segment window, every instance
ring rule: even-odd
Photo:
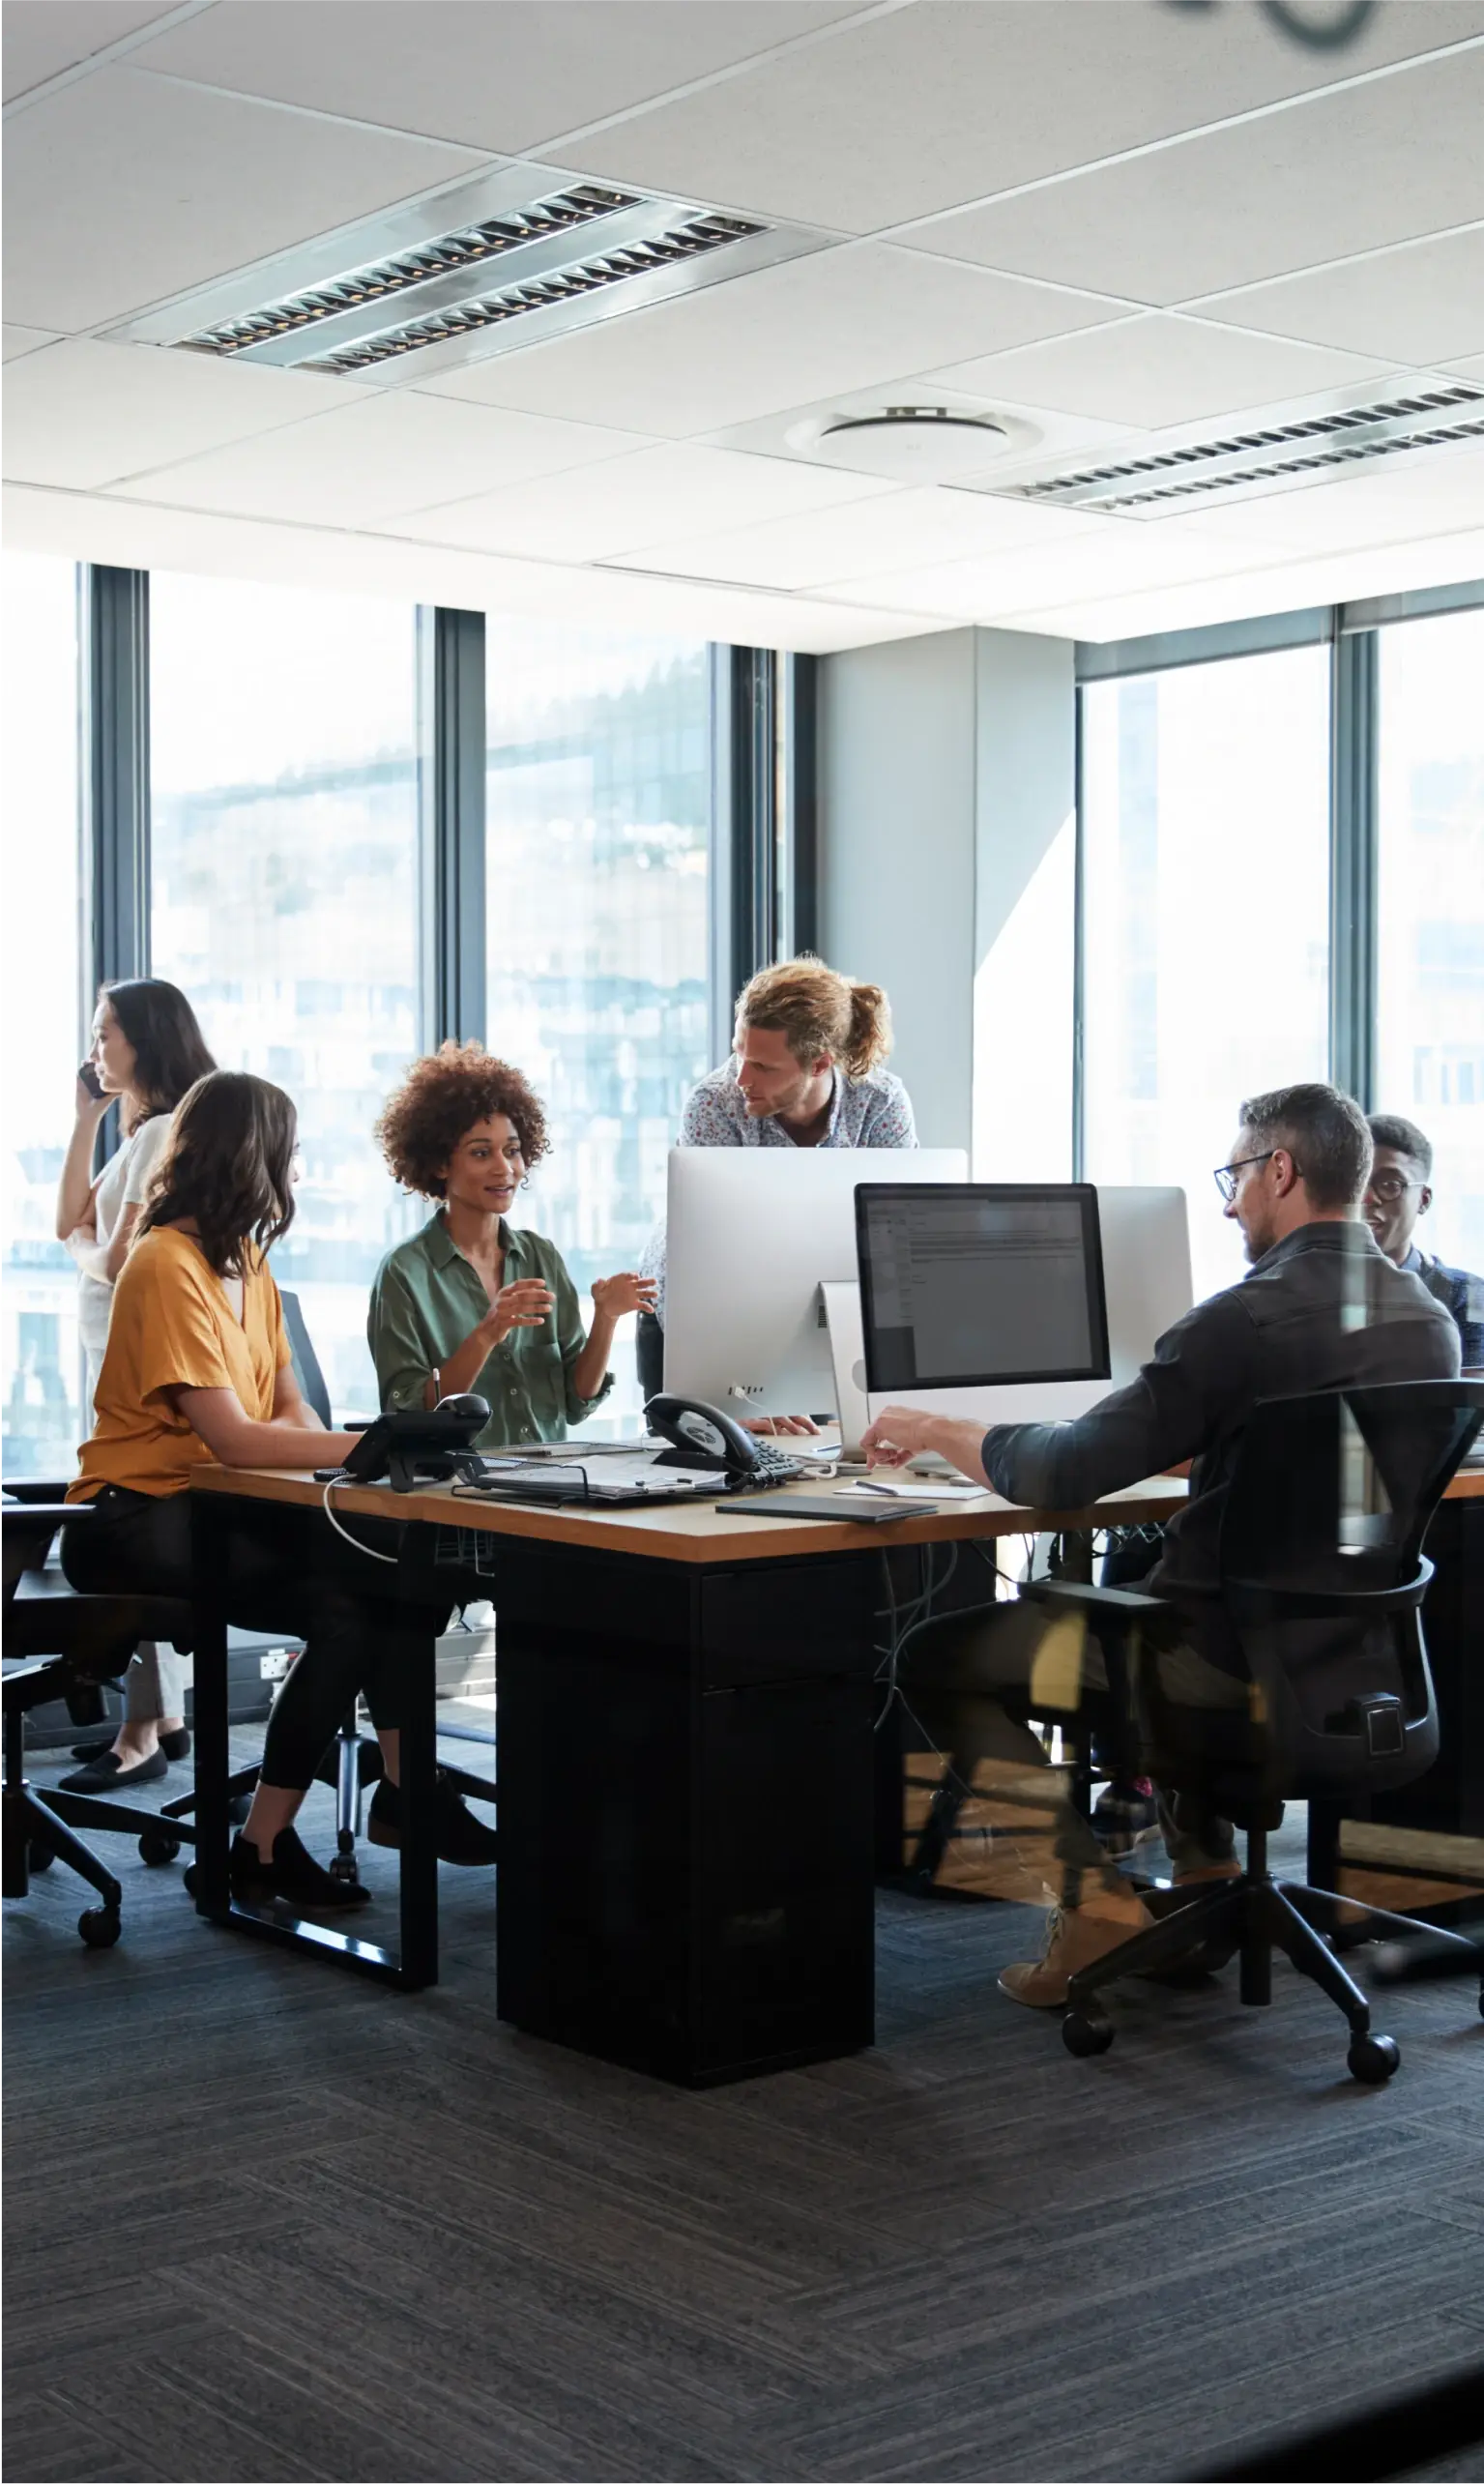
[[[595,1277],[635,1266],[665,1203],[667,1159],[687,1090],[708,1067],[708,859],[710,805],[710,690],[705,644],[490,619],[487,629],[487,1043],[529,1075],[547,1107],[552,1152],[536,1176],[524,1219],[558,1243],[583,1295]],[[629,1347],[620,1342],[610,1417],[637,1412],[639,1401]]]
[[[1225,1159],[1244,1096],[1327,1073],[1328,884],[1328,651],[1319,645],[1089,686],[1083,694],[1084,1154],[1087,1178],[1106,1183],[1180,1184],[1187,1192],[1196,1298],[1238,1279],[1244,1266],[1237,1230],[1222,1220],[1210,1171]]]
[[[294,1227],[273,1255],[279,1285],[298,1291],[336,1413],[371,1412],[378,1401],[364,1336],[368,1288],[383,1254],[420,1220],[387,1177],[370,1133],[383,1100],[418,1047],[418,793],[414,610],[392,602],[160,574],[152,580],[152,970],[187,990],[220,1067],[250,1070],[284,1087],[299,1106],[303,1168]]]
[[[73,1121],[74,1075],[83,1049],[82,893],[79,786],[77,571],[68,561],[9,554],[4,557],[4,1035],[5,1056],[3,1439],[5,1471],[12,1476],[72,1476],[82,1429],[75,1270],[54,1232],[55,1192]]]
[[[1484,1273],[1484,611],[1394,626],[1380,633],[1379,934],[1379,1014],[1376,1104],[1416,1121],[1435,1145],[1434,1204],[1417,1239],[1425,1249],[1454,1265]]]

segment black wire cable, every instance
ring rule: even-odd
[[[1297,8],[1295,0],[1258,0],[1258,7],[1292,43],[1302,43],[1312,52],[1340,52],[1348,43],[1355,43],[1375,15],[1378,0],[1344,0],[1338,11],[1331,7],[1317,17],[1306,8]],[[1171,0],[1175,8],[1213,8],[1213,0]]]

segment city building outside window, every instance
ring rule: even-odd
[[[4,754],[3,1035],[5,1055],[3,1241],[3,1452],[7,1476],[71,1476],[82,1426],[76,1269],[53,1231],[56,1188],[73,1122],[75,1080],[91,996],[84,996],[78,718],[78,576],[73,563],[8,552],[3,559]]]
[[[1238,1279],[1245,1266],[1237,1228],[1222,1219],[1210,1169],[1225,1161],[1242,1097],[1277,1086],[1328,1074],[1328,649],[1318,645],[1088,686],[1083,694],[1084,1125],[1087,1179],[1109,1184],[1178,1184],[1186,1188],[1196,1299]]]

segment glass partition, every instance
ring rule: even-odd
[[[1242,1097],[1280,1085],[1328,1074],[1328,650],[1316,646],[1091,685],[1083,693],[1084,1158],[1088,1179],[1113,1184],[1181,1184],[1187,1192],[1196,1298],[1237,1280],[1245,1267],[1238,1231],[1222,1217],[1210,1169],[1225,1161]]]

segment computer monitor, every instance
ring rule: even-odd
[[[896,1184],[863,1194],[860,1205],[862,1333],[858,1360],[842,1368],[841,1421],[848,1442],[890,1399],[985,1423],[1073,1418],[1135,1377],[1160,1336],[1192,1307],[1187,1207],[1182,1189],[1160,1186],[969,1184],[939,1207],[932,1198],[903,1200]]]
[[[759,1414],[833,1414],[835,1388],[821,1296],[822,1283],[857,1277],[856,1193],[858,1185],[890,1180],[895,1186],[961,1184],[967,1178],[967,1155],[962,1150],[814,1150],[791,1149],[675,1149],[669,1158],[664,1378],[665,1389],[739,1412],[743,1402]]]
[[[1091,1184],[961,1184],[937,1186],[870,1185],[857,1191],[858,1248],[867,1382],[870,1392],[890,1395],[911,1389],[1107,1379],[1110,1366],[1097,1201]]]

